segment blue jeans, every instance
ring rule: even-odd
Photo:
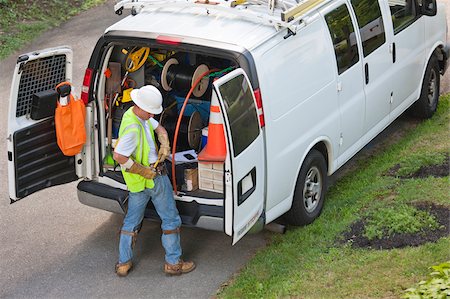
[[[146,207],[150,199],[162,221],[161,227],[163,231],[168,230],[175,230],[181,226],[181,220],[176,207],[171,184],[167,175],[159,175],[154,180],[155,184],[154,188],[135,193],[131,192],[129,193],[127,214],[124,219],[119,245],[119,263],[125,263],[131,260],[133,256],[132,247],[133,238],[131,234],[135,233],[143,219]],[[165,259],[168,264],[176,264],[180,259],[182,252],[180,244],[180,237],[179,233],[163,234],[161,238],[163,246],[165,250]]]

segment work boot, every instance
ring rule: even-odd
[[[188,273],[194,270],[196,266],[194,262],[190,261],[186,262],[181,260],[176,264],[170,264],[166,262],[164,266],[164,272],[169,275],[180,275],[184,273]]]
[[[117,263],[115,267],[115,271],[118,276],[123,277],[127,276],[129,272],[132,268],[132,264],[131,260],[125,263]]]

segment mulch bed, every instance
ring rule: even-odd
[[[416,178],[425,178],[430,176],[437,177],[444,177],[449,176],[450,172],[449,156],[447,153],[446,158],[442,164],[436,165],[423,166],[419,168],[416,172],[404,176],[397,176],[403,179]],[[386,175],[396,177],[397,173],[401,166],[400,164],[396,164],[391,168],[387,171]]]
[[[400,248],[410,246],[418,246],[428,242],[435,242],[441,238],[450,235],[450,209],[444,206],[432,204],[433,203],[420,203],[415,205],[416,208],[427,212],[434,216],[442,228],[436,230],[421,232],[414,234],[395,234],[392,236],[379,239],[368,240],[367,238],[363,236],[365,225],[365,220],[363,219],[352,224],[349,232],[344,233],[343,238],[339,243],[351,243],[353,247],[379,249],[387,249]]]

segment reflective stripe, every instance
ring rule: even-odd
[[[220,113],[220,107],[218,106],[212,106],[211,104],[210,108],[210,112],[215,112]]]
[[[219,106],[211,106],[210,111],[210,115],[209,124],[216,124],[220,125],[224,122],[222,122],[222,117],[220,113],[220,109]],[[219,111],[214,111],[217,110]]]

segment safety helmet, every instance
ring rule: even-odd
[[[149,113],[155,114],[159,114],[163,111],[162,104],[162,96],[159,90],[155,87],[151,85],[147,85],[140,88],[141,89],[136,89],[132,90],[130,94],[131,98],[136,105],[143,110]]]

